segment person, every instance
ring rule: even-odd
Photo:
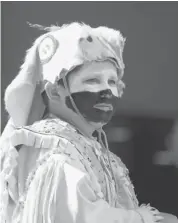
[[[10,118],[1,138],[1,192],[1,223],[8,223],[117,223],[153,223],[160,222],[178,223],[176,217],[162,213],[149,205],[140,205],[136,197],[133,186],[130,180],[126,166],[122,163],[121,159],[109,151],[107,139],[102,127],[109,122],[116,108],[117,99],[121,97],[124,86],[122,79],[124,71],[123,54],[125,39],[119,31],[105,27],[93,28],[83,23],[74,22],[60,27],[56,26],[44,27],[37,25],[30,25],[48,31],[39,37],[28,51],[24,62],[19,73],[5,91],[5,106]]]

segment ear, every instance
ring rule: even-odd
[[[51,82],[47,82],[45,85],[45,89],[47,96],[49,100],[54,102],[56,101],[60,102],[58,101],[61,100],[60,87],[56,84],[58,83],[52,84]]]

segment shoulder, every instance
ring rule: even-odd
[[[6,153],[5,157],[9,157],[9,153],[13,148],[13,152],[17,152],[16,157],[22,156],[26,158],[29,163],[31,157],[33,161],[44,156],[44,159],[49,161],[51,159],[61,158],[64,157],[68,160],[78,162],[82,159],[78,150],[80,146],[77,143],[73,144],[72,138],[76,138],[75,130],[70,127],[68,123],[64,122],[59,119],[47,119],[36,122],[32,125],[28,126],[24,126],[14,129],[12,133],[9,137],[8,142],[5,149]],[[18,146],[20,149],[17,154]],[[15,160],[15,155],[14,158]]]
[[[29,126],[24,126],[16,128],[15,128],[13,132],[9,138],[11,144],[15,147],[22,145],[30,147],[39,148],[45,148],[47,149],[59,147],[66,147],[70,142],[70,140],[66,137],[69,133],[72,137],[73,131],[68,127],[68,123],[62,121],[58,119],[46,119],[36,122]]]

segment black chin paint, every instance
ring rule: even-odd
[[[109,90],[105,90],[98,92],[93,92],[85,91],[73,93],[71,95],[78,109],[84,118],[85,118],[89,121],[95,122],[98,123],[107,123],[112,117],[116,109],[116,105],[118,98],[112,94],[111,90],[107,89]],[[106,111],[95,108],[92,106],[102,103],[110,104],[113,106],[113,110]],[[76,112],[71,103],[71,100],[69,96],[67,96],[66,99],[66,103],[67,107],[71,109],[75,112]]]

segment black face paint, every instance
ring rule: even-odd
[[[73,93],[71,95],[78,109],[83,116],[85,118],[89,121],[95,122],[98,123],[107,123],[112,117],[116,109],[116,105],[118,98],[112,94],[111,90],[107,89],[99,92],[93,92],[85,91]],[[113,109],[113,110],[106,111],[95,108],[93,106],[101,103],[108,104],[112,105]],[[66,103],[67,107],[71,109],[75,112],[76,112],[71,103],[71,100],[69,96],[67,96],[66,99]]]

